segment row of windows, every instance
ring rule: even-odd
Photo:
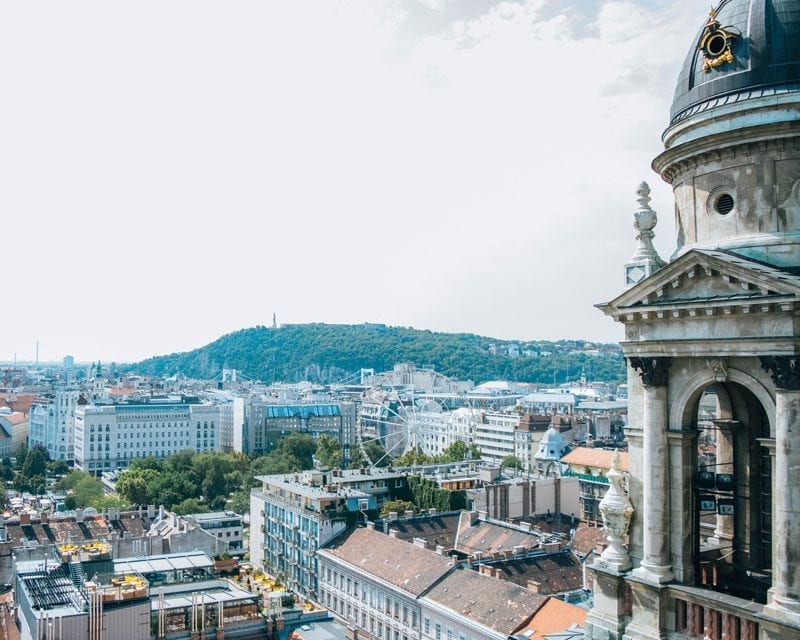
[[[357,625],[359,624],[359,612],[361,621],[359,626],[365,631],[369,629],[370,634],[378,640],[408,640],[408,635],[404,632],[401,634],[400,630],[396,628],[392,629],[391,625],[384,625],[382,621],[370,615],[364,610],[360,610],[356,607],[335,596],[332,597],[330,592],[323,593],[323,600],[327,608],[351,620]]]
[[[349,576],[327,567],[325,574],[325,581],[352,597],[359,598],[362,603],[368,603],[370,607],[393,617],[397,620],[402,620],[403,624],[409,625],[415,629],[417,625],[417,613],[415,609],[410,609],[407,605],[375,588],[359,582]]]

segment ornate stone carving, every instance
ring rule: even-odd
[[[798,357],[792,356],[761,356],[760,358],[762,369],[770,374],[776,387],[781,389],[792,390],[800,390],[800,367],[798,367]]]
[[[630,285],[638,283],[665,265],[664,261],[660,258],[652,243],[655,234],[653,230],[657,223],[657,214],[650,206],[650,187],[646,182],[642,182],[636,191],[639,208],[634,214],[634,220],[633,225],[638,233],[636,237],[638,244],[632,259],[625,265],[626,279],[626,284]]]
[[[608,533],[607,538],[610,544],[601,555],[601,561],[614,570],[621,572],[629,570],[632,565],[630,555],[623,545],[624,539],[627,532],[634,509],[625,491],[622,482],[625,474],[621,469],[621,464],[619,452],[615,451],[612,458],[612,467],[607,476],[610,486],[600,503],[599,508],[603,518],[604,528]]]
[[[652,357],[648,358],[634,357],[629,357],[629,365],[640,373],[644,386],[663,386],[667,385],[669,374],[669,369],[671,362],[670,358],[664,357]]]
[[[706,361],[707,366],[713,371],[715,381],[720,382],[724,382],[728,380],[727,363],[727,359],[723,357],[717,358],[708,358]]]

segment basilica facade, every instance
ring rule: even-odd
[[[604,513],[612,528],[617,521],[623,545],[613,545],[593,565],[595,598],[586,626],[587,638],[633,640],[662,638],[723,640],[800,639],[800,240],[800,0],[723,0],[708,16],[698,10],[698,28],[681,71],[663,141],[665,149],[653,162],[653,169],[673,187],[678,245],[668,260],[657,255],[651,242],[656,217],[649,205],[649,189],[644,184],[638,189],[639,207],[634,217],[640,244],[625,270],[627,290],[598,308],[624,325],[629,391],[629,494],[608,499]]]

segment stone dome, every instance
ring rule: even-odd
[[[681,69],[670,113],[671,126],[694,113],[730,103],[793,91],[800,91],[800,0],[722,0],[715,11],[707,18],[694,41]]]
[[[543,435],[534,459],[539,460],[550,460],[557,461],[569,451],[569,447],[561,434],[552,425]]]
[[[681,70],[671,112],[671,121],[662,136],[665,150],[654,159],[653,168],[673,189],[678,243],[672,259],[691,249],[725,250],[781,268],[800,272],[800,0],[724,0],[704,19]]]

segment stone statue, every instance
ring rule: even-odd
[[[603,518],[604,528],[608,533],[607,538],[610,544],[602,554],[600,559],[609,567],[619,572],[628,571],[632,565],[629,553],[623,545],[624,538],[627,532],[634,509],[625,491],[623,484],[624,473],[621,469],[621,461],[619,452],[615,450],[612,459],[612,467],[607,476],[610,486],[600,503],[599,508]]]

